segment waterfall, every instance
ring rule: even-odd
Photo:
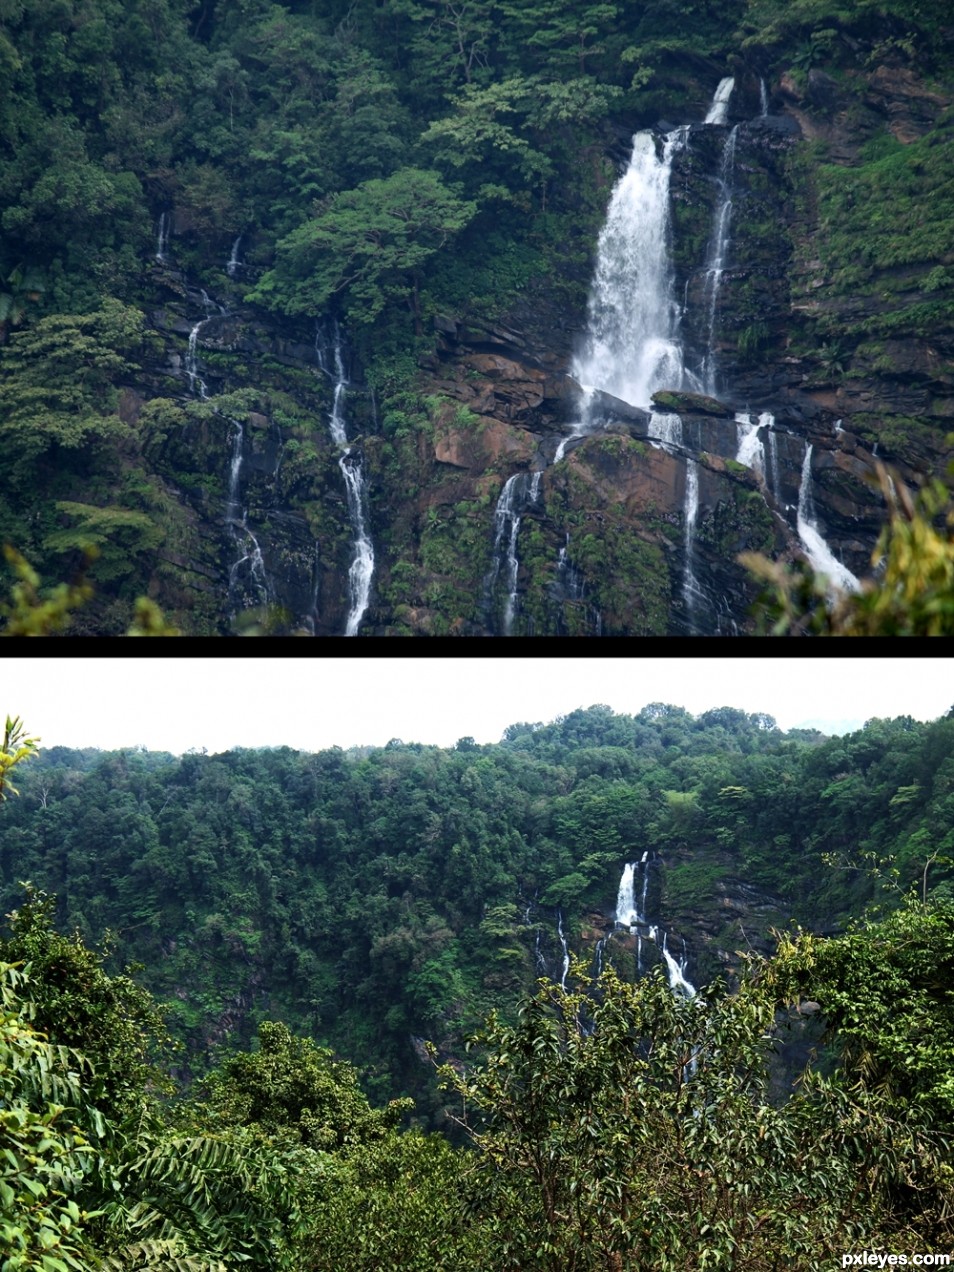
[[[619,885],[616,908],[615,921],[618,926],[631,928],[641,919],[635,903],[634,877],[637,863],[631,862],[625,865]]]
[[[708,261],[706,266],[704,296],[706,308],[707,332],[707,346],[702,369],[702,379],[707,393],[712,394],[716,393],[716,373],[714,343],[716,307],[727,255],[732,206],[731,191],[731,176],[734,163],[738,128],[738,124],[731,129],[724,147],[720,167],[719,187],[720,193],[715,214]]]
[[[168,259],[167,254],[169,231],[169,214],[165,211],[160,214],[157,232],[157,249],[155,255],[156,261],[162,264],[166,264]]]
[[[566,981],[569,970],[570,962],[570,957],[567,943],[562,923],[562,911],[558,911],[558,937],[562,948],[563,956],[562,970],[560,984],[562,989],[566,989]]]
[[[604,226],[599,237],[595,273],[589,301],[587,337],[581,354],[573,361],[573,377],[586,389],[599,388],[638,407],[649,408],[653,391],[663,388],[682,389],[685,376],[681,349],[676,340],[680,309],[673,295],[673,276],[668,242],[670,231],[669,189],[673,156],[685,146],[689,128],[681,127],[666,136],[659,154],[654,136],[648,131],[635,134],[629,167],[613,190]],[[583,407],[585,420],[591,395],[584,395]]]
[[[735,460],[763,476],[765,472],[765,450],[760,435],[762,429],[772,424],[774,418],[770,412],[761,413],[757,422],[753,423],[750,415],[746,413],[736,413],[738,444]]]
[[[720,81],[707,114],[704,121],[707,124],[724,125],[727,120],[728,105],[734,86],[734,78],[726,77]]]
[[[692,998],[696,996],[696,989],[685,976],[686,957],[684,948],[681,958],[677,961],[668,949],[668,935],[664,934],[663,943],[661,951],[666,967],[671,990],[687,998]]]
[[[768,439],[769,480],[771,493],[782,510],[787,508],[782,495],[779,472],[776,434],[773,427],[774,417],[770,416],[767,435]]]
[[[267,605],[270,598],[270,589],[260,546],[256,537],[247,524],[247,517],[239,501],[241,471],[243,459],[244,430],[238,421],[230,420],[234,429],[226,511],[226,524],[240,555],[231,567],[229,577],[229,600],[233,613],[238,610],[250,587],[254,598],[252,604]],[[243,569],[246,576],[243,584]]]
[[[365,487],[360,457],[349,448],[339,458],[339,467],[345,480],[349,514],[354,534],[354,556],[348,573],[350,606],[346,624],[345,636],[356,636],[370,600],[370,590],[374,567],[373,545],[366,529],[365,510]]]
[[[356,636],[369,604],[374,567],[373,545],[367,527],[367,494],[360,454],[348,446],[344,409],[348,382],[344,362],[342,340],[339,325],[335,322],[331,347],[331,362],[329,366],[327,345],[319,326],[316,335],[315,348],[319,367],[334,383],[332,407],[328,420],[332,440],[342,451],[338,463],[345,485],[348,510],[353,537],[354,555],[348,571],[349,608],[344,635],[348,637]]]
[[[760,116],[764,118],[769,114],[769,104],[766,84],[764,78],[760,77]]]
[[[227,314],[227,309],[215,302],[203,288],[200,293],[206,315],[192,327],[189,334],[185,364],[185,371],[189,381],[190,392],[203,400],[208,400],[207,386],[199,374],[197,350],[199,334],[202,327],[217,315]]]
[[[685,975],[687,960],[684,941],[681,959],[675,959],[668,947],[668,933],[662,932],[662,944],[659,943],[660,929],[655,925],[648,924],[646,914],[648,883],[648,852],[644,852],[639,863],[629,862],[624,867],[618,890],[615,918],[615,928],[624,928],[637,937],[637,970],[641,975],[643,968],[642,945],[645,928],[645,937],[659,948],[666,967],[670,986],[673,992],[692,998],[697,992]],[[642,869],[641,901],[637,907],[635,896],[635,881],[637,872]]]
[[[804,454],[798,500],[797,519],[797,529],[799,538],[812,567],[817,573],[825,575],[835,587],[847,591],[856,592],[860,590],[859,581],[831,552],[816,522],[811,485],[811,465],[812,445],[808,443]]]
[[[518,473],[511,476],[505,483],[498,500],[494,516],[493,565],[485,580],[485,603],[488,610],[493,610],[494,592],[500,572],[502,557],[507,594],[502,621],[502,635],[512,635],[518,600],[518,584],[519,564],[516,549],[522,514],[528,500],[535,501],[539,491],[539,473],[533,475],[529,482],[527,473]]]
[[[226,272],[230,278],[234,278],[237,270],[241,267],[238,257],[238,253],[241,242],[242,235],[239,235],[234,241],[232,247],[230,256],[226,265]]]
[[[689,634],[695,634],[694,628],[695,616],[698,603],[704,597],[694,571],[694,540],[699,501],[698,484],[698,463],[690,458],[686,463],[686,485],[684,509],[685,547],[685,573],[683,585],[683,596],[686,608]]]
[[[185,366],[186,374],[189,380],[189,390],[194,395],[198,394],[200,400],[206,400],[208,396],[207,386],[198,373],[197,345],[200,328],[209,320],[208,316],[196,323],[192,328],[189,335]]]
[[[650,440],[655,438],[665,446],[677,446],[683,444],[682,418],[677,414],[652,412],[648,427],[647,434]]]

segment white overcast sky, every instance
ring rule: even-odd
[[[330,746],[382,745],[392,738],[448,746],[468,735],[483,743],[499,741],[507,724],[546,721],[578,708],[603,702],[619,713],[635,713],[651,701],[683,706],[695,715],[721,705],[771,714],[783,729],[809,725],[830,733],[846,732],[873,717],[910,715],[920,720],[936,719],[954,706],[954,659],[934,657],[602,657],[538,657],[196,657],[0,657],[0,714],[20,715],[44,746],[115,748],[140,745],[179,754],[191,748],[216,752],[231,748],[284,745],[311,751]]]

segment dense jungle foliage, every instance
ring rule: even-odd
[[[521,882],[585,895],[594,857],[632,853],[634,837],[707,845],[715,824],[740,845],[770,832],[752,797],[785,806],[817,874],[820,840],[849,864],[874,853],[885,879],[919,881],[881,913],[828,938],[792,931],[769,958],[750,953],[732,987],[716,978],[694,998],[672,993],[659,968],[632,982],[609,965],[594,979],[578,960],[565,987],[544,978],[515,1004],[498,984],[500,1006],[440,1070],[443,1099],[464,1143],[405,1127],[412,1100],[371,1106],[351,1065],[275,1020],[261,1020],[252,1049],[218,1051],[216,1068],[189,1088],[159,1006],[133,975],[109,973],[102,953],[57,930],[55,898],[22,887],[0,948],[0,1226],[3,1272],[167,1269],[344,1272],[376,1269],[580,1272],[832,1269],[864,1250],[899,1256],[951,1248],[954,1103],[952,1091],[954,915],[949,879],[952,719],[875,721],[843,740],[780,734],[770,718],[721,709],[695,719],[679,709],[655,705],[633,719],[596,707],[545,726],[514,725],[498,748],[463,739],[451,753],[395,743],[381,751],[300,756],[285,750],[182,757],[52,751],[42,762],[19,721],[8,721],[0,769],[0,841],[24,843],[26,825],[44,822],[50,858],[75,825],[100,816],[84,862],[75,839],[57,864],[81,866],[87,908],[99,855],[106,867],[97,889],[114,904],[122,840],[155,871],[163,813],[176,802],[174,842],[202,841],[196,775],[202,770],[237,799],[229,817],[209,786],[202,795],[253,888],[292,874],[288,823],[279,823],[286,850],[251,868],[268,826],[247,823],[253,808],[274,816],[299,759],[301,784],[291,797],[328,810],[308,826],[313,867],[337,822],[335,869],[352,880],[361,845],[347,819],[358,811],[377,839],[396,831],[413,791],[424,793],[401,837],[421,849],[421,883],[441,829],[425,816],[441,761],[448,766],[442,800],[460,785],[473,805],[472,833],[503,849],[484,857],[492,901],[504,896],[504,862],[518,857],[519,832],[489,825],[479,791],[512,803],[530,783],[518,820],[554,781],[549,870],[540,861]],[[769,1080],[771,1052],[819,1012],[829,1041],[823,1064],[811,1057],[797,1083],[781,1090]],[[484,902],[483,937],[513,936],[517,906]],[[351,906],[372,930],[390,910],[387,895],[359,888]],[[254,960],[254,940],[232,923],[233,963]],[[189,930],[163,939],[169,956],[203,926],[193,911]],[[576,882],[552,878],[570,863],[560,833],[576,845]],[[332,766],[343,797],[330,808]],[[459,906],[478,905],[476,879]],[[265,779],[253,789],[252,760]]]
[[[923,726],[909,719],[874,721],[846,739],[778,731],[772,719],[723,708],[695,718],[680,708],[656,704],[632,718],[601,706],[578,711],[551,725],[513,725],[498,746],[461,739],[452,750],[393,742],[383,749],[354,751],[240,750],[219,755],[42,751],[17,780],[22,797],[5,805],[0,857],[0,906],[16,908],[24,878],[58,897],[60,926],[97,945],[111,931],[116,965],[142,963],[141,981],[166,1005],[168,1026],[187,1047],[183,1072],[203,1070],[209,1048],[249,1042],[260,1020],[278,1018],[358,1064],[374,1099],[411,1092],[427,1122],[435,1095],[418,1039],[431,1039],[452,1053],[493,1007],[510,1009],[539,973],[538,952],[554,974],[562,958],[556,927],[561,912],[572,950],[592,959],[595,941],[610,929],[624,863],[652,855],[650,916],[688,943],[694,984],[738,967],[737,949],[772,949],[770,929],[793,921],[831,932],[878,894],[869,870],[890,859],[902,891],[927,876],[932,891],[949,888],[954,798],[954,718]],[[606,951],[624,975],[635,976],[633,950],[613,940]]]
[[[462,310],[471,319],[496,318],[541,282],[581,310],[593,243],[606,198],[605,151],[623,125],[705,105],[714,79],[740,54],[772,75],[789,66],[797,79],[822,63],[832,75],[893,59],[929,78],[947,74],[948,14],[939,0],[807,0],[783,5],[771,0],[528,1],[496,0],[200,0],[1,0],[0,19],[0,429],[4,458],[0,497],[0,540],[17,546],[46,580],[68,579],[91,548],[98,601],[73,631],[123,631],[145,580],[165,580],[178,619],[205,632],[213,617],[174,592],[192,525],[168,485],[201,481],[182,458],[160,461],[159,453],[186,425],[219,410],[242,419],[262,403],[247,389],[221,403],[187,402],[169,374],[141,414],[121,405],[117,386],[134,382],[159,346],[143,315],[164,296],[157,284],[160,219],[176,207],[176,264],[190,279],[294,321],[334,315],[345,322],[380,406],[381,465],[400,464],[390,450],[433,417],[413,378],[431,344],[434,314]],[[851,288],[884,288],[883,263],[924,264],[923,292],[891,321],[936,327],[950,280],[950,119],[913,148],[876,140],[857,174],[823,166],[817,197],[827,227],[825,266]],[[832,364],[862,340],[880,357],[886,330],[847,330],[840,321],[828,354]],[[241,234],[243,269],[226,281],[223,262]],[[288,411],[280,376],[260,392]]]

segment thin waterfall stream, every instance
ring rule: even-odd
[[[857,592],[861,589],[857,577],[835,557],[824,538],[817,523],[812,492],[811,459],[813,447],[807,443],[804,455],[798,501],[797,518],[798,534],[810,563],[816,572],[827,576],[833,586],[844,591]]]
[[[705,271],[706,347],[701,376],[705,392],[714,396],[717,387],[715,341],[717,303],[727,258],[732,207],[732,192],[731,181],[739,126],[735,125],[731,130],[724,145],[720,167],[719,186],[720,194],[715,213],[708,260]]]
[[[270,605],[272,590],[258,538],[248,524],[247,513],[241,502],[241,475],[243,466],[245,433],[241,421],[225,416],[231,428],[231,448],[229,460],[225,523],[228,534],[237,554],[229,569],[228,590],[229,611],[233,619],[240,609]],[[190,330],[184,367],[190,393],[201,401],[209,401],[208,387],[201,373],[198,351],[201,329],[217,317],[227,316],[227,309],[212,299],[204,289],[200,293],[204,315]]]
[[[348,637],[357,636],[369,604],[375,560],[372,541],[367,526],[367,492],[360,453],[348,445],[344,406],[349,381],[346,374],[340,328],[336,322],[333,326],[330,351],[320,326],[317,331],[315,346],[319,367],[334,383],[332,407],[328,420],[332,439],[341,451],[338,464],[344,480],[349,517],[353,538],[353,556],[348,572],[349,606],[344,635]]]

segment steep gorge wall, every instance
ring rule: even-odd
[[[864,575],[886,510],[874,483],[874,455],[887,459],[908,482],[942,467],[951,402],[954,325],[926,318],[919,305],[949,301],[952,286],[934,259],[852,273],[837,233],[842,171],[865,167],[865,146],[882,135],[907,148],[935,136],[949,100],[908,69],[883,66],[838,81],[818,70],[768,81],[769,112],[762,115],[759,75],[740,65],[727,127],[737,124],[729,250],[716,310],[717,407],[687,397],[681,405],[683,444],[662,449],[649,441],[646,414],[607,400],[598,432],[570,443],[558,465],[553,455],[578,415],[578,390],[568,370],[587,315],[568,309],[549,279],[500,322],[476,322],[463,312],[435,319],[433,352],[422,359],[416,409],[378,413],[356,367],[348,397],[349,432],[365,461],[376,568],[363,635],[494,635],[504,630],[506,564],[495,511],[508,478],[527,473],[519,524],[513,634],[549,635],[741,634],[751,630],[755,587],[735,560],[746,549],[788,560],[801,551],[795,527],[805,449],[810,443],[814,507],[829,546],[854,574]],[[243,426],[240,500],[261,551],[276,630],[331,635],[344,632],[352,539],[336,448],[327,433],[331,386],[317,368],[312,331],[282,331],[237,305],[203,325],[196,350],[211,391],[253,390],[253,399],[239,404]],[[200,595],[209,630],[227,631],[240,610],[262,597],[229,583],[242,551],[225,518],[235,432],[226,415],[194,406],[177,428],[154,430],[147,443],[190,527],[178,559],[183,572],[172,607],[187,607],[190,590]],[[673,173],[673,258],[686,316],[680,338],[697,355],[704,341],[702,291],[726,128],[695,127]],[[126,399],[130,416],[155,394],[183,395],[187,336],[203,312],[201,296],[174,269],[157,267],[155,324],[165,351]],[[774,413],[774,472],[760,474],[737,463],[737,411]],[[686,581],[690,568],[702,591],[696,614],[687,614]],[[694,525],[686,527],[690,464],[699,483]],[[165,581],[155,589],[161,601],[174,595]],[[614,170],[606,160],[607,195]]]

